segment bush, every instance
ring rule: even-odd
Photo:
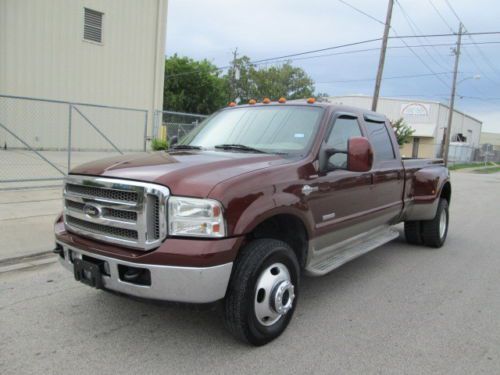
[[[152,150],[157,151],[163,150],[167,150],[169,148],[168,143],[167,141],[162,139],[154,138],[153,140],[152,138],[151,146]]]
[[[415,130],[414,130],[405,122],[403,118],[401,118],[395,121],[391,121],[391,125],[396,135],[397,141],[400,146],[404,145],[406,143],[410,143],[410,140]]]

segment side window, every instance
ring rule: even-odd
[[[375,159],[380,161],[387,160],[391,160],[395,159],[395,156],[391,140],[385,124],[386,123],[378,123],[366,121],[368,136],[374,150]]]
[[[357,119],[348,117],[338,117],[335,121],[327,140],[327,148],[333,148],[344,151],[347,151],[348,143],[349,138],[359,136],[361,136],[360,128]],[[329,158],[328,163],[331,168],[347,168],[347,154],[340,153],[336,153]]]

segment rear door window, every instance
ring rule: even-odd
[[[385,123],[380,123],[376,122],[366,121],[366,125],[368,136],[374,150],[374,155],[376,160],[381,161],[387,160],[391,160],[395,159],[395,155],[390,136],[387,130]]]

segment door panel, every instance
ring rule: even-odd
[[[307,199],[315,221],[315,231],[314,250],[320,250],[325,249],[337,243],[361,233],[366,217],[366,212],[372,208],[370,200],[372,183],[372,172],[355,172],[347,171],[347,157],[345,153],[336,153],[325,163],[330,171],[322,174],[315,180],[314,187],[318,189],[310,195]],[[322,149],[334,149],[347,152],[348,139],[352,137],[362,136],[362,131],[357,116],[349,114],[339,114],[333,118]]]
[[[365,121],[368,137],[374,149],[374,165],[372,170],[373,174],[372,202],[373,208],[380,213],[380,221],[374,220],[374,224],[390,224],[401,213],[403,206],[404,171],[400,157],[394,152],[394,148],[398,146],[393,132],[389,132],[387,123],[382,122],[373,122]]]

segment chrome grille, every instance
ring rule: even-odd
[[[72,184],[66,184],[66,190],[70,193],[75,193],[79,195],[93,197],[104,198],[114,200],[132,202],[137,202],[138,197],[137,193],[120,190],[109,189],[92,187]]]
[[[105,241],[120,244],[139,249],[146,250],[157,247],[166,236],[167,231],[166,218],[166,204],[170,191],[165,187],[157,185],[117,179],[71,175],[65,179],[64,198],[64,222],[68,231]]]
[[[68,224],[72,226],[92,233],[101,234],[105,233],[110,235],[127,239],[138,240],[138,235],[137,231],[127,229],[105,226],[107,225],[98,224],[79,219],[69,216],[67,219]]]

